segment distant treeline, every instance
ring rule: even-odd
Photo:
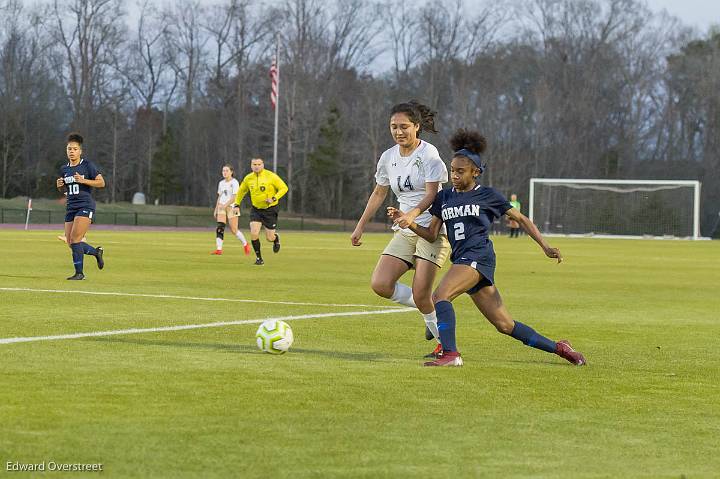
[[[213,202],[222,164],[231,163],[244,174],[252,156],[272,157],[273,129],[269,73],[277,33],[281,44],[279,172],[292,187],[285,203],[291,211],[318,216],[350,218],[359,216],[372,187],[375,161],[391,143],[387,114],[393,103],[416,99],[436,109],[439,134],[426,137],[449,159],[448,136],[458,127],[479,128],[489,139],[487,183],[525,199],[529,177],[696,179],[702,181],[702,230],[709,235],[720,208],[720,33],[697,34],[672,17],[652,12],[639,0],[524,0],[465,4],[462,0],[433,0],[417,6],[405,2],[354,0],[288,0],[271,4],[257,0],[227,0],[210,5],[196,1],[143,2],[136,23],[129,29],[124,0],[55,0],[30,6],[19,0],[0,0],[0,196],[53,197],[56,169],[64,160],[65,134],[74,129],[86,136],[85,155],[100,165],[109,187],[97,194],[99,201],[128,201],[136,190],[164,203],[208,205]],[[389,64],[387,71],[378,72],[377,64]]]

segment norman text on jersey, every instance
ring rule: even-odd
[[[480,216],[480,206],[476,204],[469,204],[453,207],[447,207],[442,209],[442,220],[444,221],[460,217],[473,216]]]

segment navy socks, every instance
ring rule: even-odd
[[[456,331],[456,322],[455,313],[452,304],[448,301],[440,301],[435,304],[440,340],[444,351],[453,352],[457,351],[455,329]],[[520,322],[515,321],[515,325],[511,334],[512,337],[524,343],[525,345],[551,353],[555,353],[556,349],[556,342],[539,334],[532,328]]]
[[[548,352],[555,353],[556,349],[556,342],[553,341],[539,334],[532,328],[520,322],[515,321],[515,325],[511,335],[514,338],[519,340],[528,346]]]
[[[85,242],[80,242],[82,243],[78,243],[82,246],[82,250],[84,254],[92,255],[95,256],[97,252],[95,248]]]
[[[452,304],[448,301],[438,301],[435,305],[439,333],[443,351],[452,352],[457,352],[455,329],[456,329],[456,322],[455,313]]]
[[[84,242],[74,243],[70,245],[72,253],[73,262],[75,269],[76,273],[83,273],[83,256],[86,254],[95,256],[97,253],[96,249],[90,245]]]
[[[82,243],[74,243],[70,245],[72,253],[73,263],[75,268],[75,272],[82,274],[83,272],[83,255],[84,257]]]

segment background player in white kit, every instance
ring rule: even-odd
[[[432,204],[442,184],[448,181],[447,169],[434,146],[420,139],[418,135],[425,131],[436,132],[434,125],[434,112],[424,105],[414,102],[397,104],[391,109],[390,131],[396,145],[384,152],[378,162],[375,178],[376,184],[365,209],[351,237],[352,246],[360,246],[364,228],[385,200],[388,189],[392,189],[400,203],[399,208],[410,223],[429,225],[432,216],[426,211]],[[431,296],[435,276],[448,257],[450,249],[446,234],[441,234],[433,244],[421,238],[411,231],[394,226],[395,233],[380,257],[372,276],[371,287],[376,294],[407,306],[417,307],[422,314],[427,328],[425,338],[438,340],[438,345],[429,356],[437,355],[441,351],[436,315]],[[398,282],[399,278],[411,268],[415,269],[412,288]]]
[[[233,177],[234,173],[234,169],[229,165],[224,165],[222,169],[223,180],[219,182],[217,192],[218,196],[214,212],[214,215],[217,222],[216,235],[216,249],[210,254],[217,255],[221,255],[223,250],[224,232],[226,224],[230,226],[230,231],[242,242],[244,249],[245,255],[250,255],[250,247],[243,234],[238,228],[238,217],[240,214],[239,209],[233,210],[232,206],[239,188],[239,182]]]

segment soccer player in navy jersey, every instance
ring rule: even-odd
[[[105,181],[94,164],[82,157],[82,151],[83,137],[75,132],[68,136],[66,150],[68,163],[60,168],[60,176],[56,182],[57,189],[64,191],[67,196],[65,221],[64,226],[66,238],[72,252],[72,257],[75,270],[75,274],[66,279],[71,280],[84,280],[83,259],[85,254],[95,256],[98,268],[103,270],[104,264],[102,247],[93,248],[83,240],[92,222],[95,211],[95,202],[91,194],[91,188],[101,188],[105,187]]]
[[[419,226],[414,222],[407,225],[398,209],[388,207],[388,215],[402,227],[407,227],[431,243],[445,224],[452,251],[451,256],[452,266],[433,293],[441,342],[443,350],[434,361],[425,362],[424,366],[463,366],[463,361],[457,349],[455,334],[455,314],[451,301],[466,291],[481,313],[502,333],[511,336],[529,346],[558,355],[577,366],[587,364],[584,356],[573,349],[567,340],[555,342],[539,334],[532,328],[518,321],[514,321],[505,307],[494,283],[495,255],[489,232],[493,220],[504,215],[519,223],[526,233],[538,243],[547,257],[557,259],[558,263],[563,260],[559,250],[550,246],[533,223],[514,207],[495,189],[480,185],[477,180],[485,168],[481,156],[486,148],[486,140],[479,132],[460,129],[454,134],[450,141],[454,153],[451,165],[451,180],[453,188],[440,191],[430,209],[433,218],[428,227]]]

